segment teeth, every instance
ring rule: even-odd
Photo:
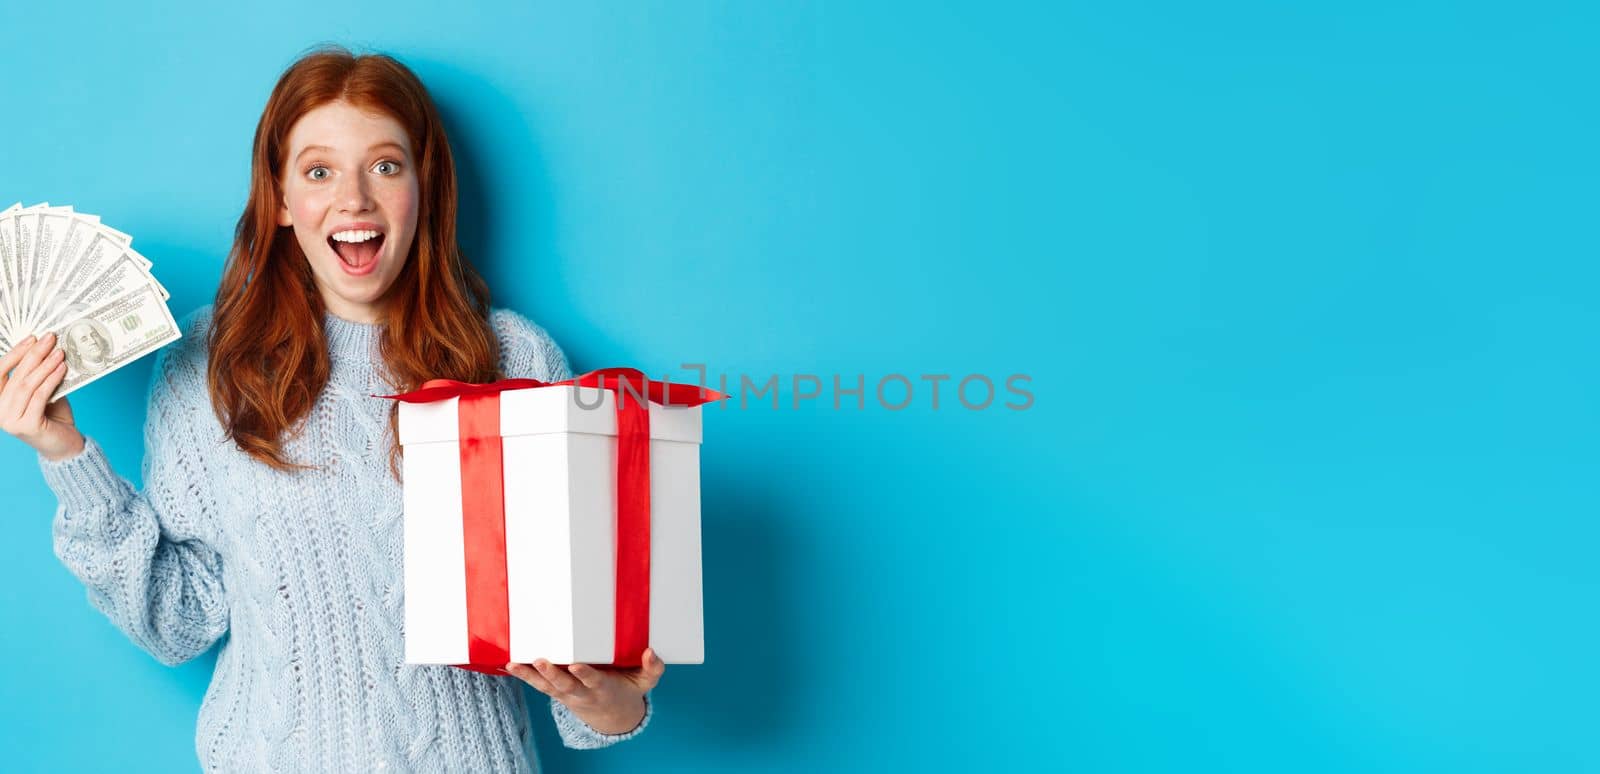
[[[362,242],[375,238],[380,235],[381,232],[373,230],[350,230],[334,234],[331,238],[336,241],[353,243]]]

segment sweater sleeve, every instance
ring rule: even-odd
[[[552,714],[556,725],[565,746],[572,749],[597,749],[630,739],[642,732],[654,714],[648,691],[644,697],[646,712],[636,728],[622,734],[605,734],[595,729],[576,716],[566,705],[552,698],[551,703]]]
[[[193,355],[193,340],[163,349],[157,358],[145,424],[144,492],[138,492],[112,469],[102,448],[88,436],[82,453],[60,462],[38,457],[43,476],[59,503],[53,523],[54,552],[86,588],[89,600],[135,643],[166,665],[176,665],[202,654],[227,631],[229,617],[219,554],[203,541],[200,534],[215,510],[205,451],[197,437],[196,390],[203,394],[204,374],[191,357],[182,356],[185,347]]]
[[[531,378],[546,382],[570,379],[574,374],[563,351],[543,328],[514,312],[502,309],[492,312],[491,325],[497,335],[500,351],[502,370],[507,378]]]
[[[561,381],[572,378],[574,374],[563,351],[544,329],[516,313],[508,310],[496,310],[490,319],[499,339],[503,372],[507,378],[532,378],[544,381]],[[633,730],[619,734],[602,733],[583,721],[559,700],[551,699],[552,716],[565,746],[574,749],[593,749],[605,747],[631,738],[642,732],[654,713],[648,692],[644,697],[646,708],[645,715]]]

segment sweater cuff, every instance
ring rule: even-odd
[[[616,734],[608,734],[596,730],[565,705],[557,700],[552,700],[558,717],[558,725],[562,725],[563,720],[570,721],[569,731],[573,731],[585,743],[580,746],[587,748],[595,748],[607,746],[633,738],[642,732],[648,724],[653,714],[653,708],[648,691],[642,697],[645,704],[645,713],[637,725],[631,730]],[[568,739],[567,746],[571,747],[575,746]]]
[[[122,494],[125,483],[113,470],[103,450],[92,438],[85,436],[83,451],[74,456],[60,461],[52,461],[38,454],[39,465],[47,485],[54,493],[62,506],[71,512],[101,507]]]

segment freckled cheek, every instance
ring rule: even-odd
[[[291,192],[288,197],[288,204],[291,212],[296,222],[314,230],[319,227],[329,206],[329,197],[325,194],[301,191],[302,192]]]
[[[400,188],[381,193],[383,209],[388,220],[395,227],[413,235],[415,231],[418,208],[416,191]]]
[[[381,196],[384,210],[396,217],[410,215],[415,209],[415,202],[413,197],[402,191],[387,192]]]

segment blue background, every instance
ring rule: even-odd
[[[1598,771],[1597,470],[1595,15],[1581,4],[1339,3],[1325,10],[1280,3],[715,3],[293,2],[258,9],[11,3],[1,50],[0,199],[74,205],[133,235],[182,313],[211,299],[246,188],[251,133],[276,75],[303,49],[324,39],[389,51],[416,68],[443,108],[462,167],[464,241],[504,305],[545,324],[581,369],[624,363],[689,378],[679,363],[705,362],[712,374],[784,379],[781,404],[709,412],[703,474],[708,663],[668,669],[649,732],[599,753],[562,750],[545,713],[536,714],[543,763],[552,771],[883,770],[1006,766],[1094,771]],[[212,658],[168,670],[140,652],[94,610],[49,548],[53,500],[22,443],[0,438],[9,539],[1,541],[0,743],[8,770],[192,771],[194,720]],[[148,359],[72,397],[81,422],[130,478],[138,472]],[[968,410],[951,400],[955,378],[1030,374],[1031,408]],[[868,380],[867,408],[791,404],[794,373]],[[869,389],[896,372],[917,381],[910,408],[885,411]],[[922,374],[951,374],[935,411]]]

